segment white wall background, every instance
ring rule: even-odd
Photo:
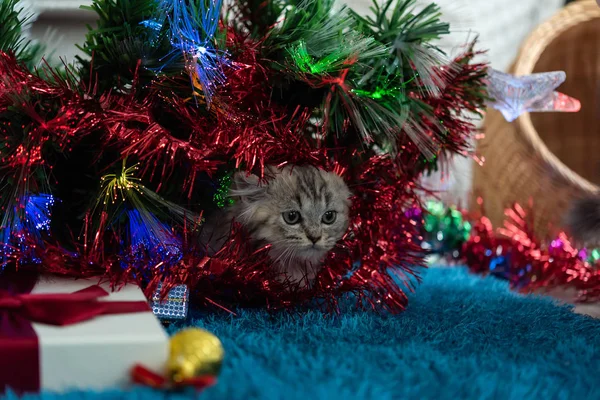
[[[442,41],[441,46],[451,55],[459,54],[462,44],[478,35],[480,49],[489,49],[486,58],[495,69],[505,70],[509,67],[516,55],[520,45],[530,31],[538,24],[552,15],[564,4],[564,0],[437,0],[444,13],[444,19],[451,23],[452,33]],[[95,15],[77,8],[81,4],[89,4],[90,0],[22,0],[37,17],[31,27],[31,34],[34,38],[45,41],[53,52],[53,57],[63,57],[70,61],[79,52],[73,44],[82,42],[86,31],[86,24],[93,24]],[[449,172],[444,176],[437,174],[425,179],[424,183],[429,187],[442,191],[442,198],[448,202],[458,203],[466,207],[471,185],[473,164],[470,159],[456,158],[451,164]],[[371,0],[346,0],[347,4],[358,12],[367,13],[371,4]],[[418,0],[419,4],[429,4],[430,0]]]

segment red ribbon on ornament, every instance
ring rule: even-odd
[[[182,380],[181,382],[175,382],[171,381],[166,377],[151,370],[140,364],[134,366],[131,372],[132,380],[139,384],[162,390],[167,389],[179,389],[188,387],[192,387],[198,392],[216,384],[217,378],[212,375],[206,375]]]
[[[131,301],[103,302],[98,300],[110,294],[98,285],[93,285],[74,293],[30,294],[37,282],[37,276],[26,273],[7,274],[0,277],[0,394],[10,387],[21,392],[40,391],[39,341],[31,322],[62,326],[75,324],[101,315],[151,311],[146,301]]]

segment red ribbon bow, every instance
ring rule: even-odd
[[[180,389],[189,387],[193,387],[198,392],[203,390],[216,384],[216,376],[210,375],[205,375],[187,379],[180,382],[175,382],[171,381],[165,376],[152,371],[144,366],[138,364],[133,367],[131,371],[131,375],[134,382],[157,389],[165,390],[174,389]]]
[[[109,293],[97,285],[93,285],[79,291],[72,293],[44,294],[12,294],[5,290],[0,290],[0,313],[9,313],[24,318],[28,321],[60,326],[69,325],[91,319],[99,315],[149,311],[148,305],[145,301],[102,302],[98,301],[101,297],[106,297]]]
[[[19,391],[38,391],[40,387],[39,343],[32,322],[63,326],[78,323],[101,315],[151,311],[146,301],[103,302],[98,299],[108,296],[108,292],[95,284],[82,290],[72,293],[42,294],[30,294],[37,280],[35,276],[26,274],[8,274],[0,279],[0,394],[9,386]]]

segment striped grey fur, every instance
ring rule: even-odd
[[[275,265],[292,281],[306,285],[311,282],[326,255],[345,234],[349,223],[350,192],[343,179],[334,173],[313,167],[288,166],[282,169],[268,168],[265,174],[266,182],[260,182],[257,176],[237,173],[234,178],[230,194],[235,199],[235,203],[227,212],[229,222],[234,219],[246,228],[257,245],[271,244],[269,256],[275,261]],[[291,224],[284,217],[284,213],[288,215],[291,211],[300,213],[299,223]],[[324,223],[324,214],[332,211],[336,213],[336,219],[331,223]],[[226,225],[220,220],[221,226]]]

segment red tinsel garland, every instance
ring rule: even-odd
[[[418,166],[420,151],[411,141],[402,139],[397,159],[348,149],[326,148],[319,140],[300,133],[310,128],[310,113],[306,110],[285,110],[271,104],[268,81],[271,74],[259,59],[259,43],[230,32],[227,46],[232,50],[232,66],[225,71],[227,82],[223,90],[215,95],[211,113],[189,106],[194,100],[173,94],[167,98],[154,95],[153,88],[165,83],[158,79],[142,93],[106,93],[99,97],[56,76],[53,81],[34,77],[10,55],[0,53],[0,113],[17,104],[16,95],[23,93],[37,102],[29,115],[36,124],[48,134],[47,140],[66,146],[90,134],[99,135],[102,145],[118,152],[122,158],[133,157],[143,162],[145,175],[163,181],[184,164],[188,178],[181,190],[191,196],[196,176],[201,173],[213,174],[222,165],[240,167],[261,174],[265,165],[309,164],[336,171],[343,175],[354,194],[349,231],[328,257],[313,287],[301,289],[277,277],[265,250],[251,247],[244,232],[234,225],[229,241],[214,257],[207,257],[184,226],[179,233],[185,237],[182,257],[158,261],[138,254],[135,259],[115,254],[105,220],[93,229],[88,222],[82,239],[60,244],[47,237],[44,246],[35,246],[35,257],[44,271],[75,276],[102,276],[117,285],[129,279],[145,283],[149,294],[162,281],[165,291],[176,284],[187,284],[199,303],[227,308],[230,304],[263,305],[273,309],[300,305],[319,299],[326,310],[335,310],[340,296],[352,293],[361,305],[397,312],[404,309],[407,299],[403,289],[411,289],[418,268],[424,266],[415,223],[402,211],[418,202],[416,182],[421,170]],[[475,111],[476,99],[466,99],[461,87],[476,75],[484,73],[485,65],[463,63],[461,69],[439,99],[423,98],[433,109],[436,117],[446,130],[442,151],[462,151],[474,129],[473,125],[455,115],[459,111]],[[165,116],[155,114],[155,105],[160,105],[162,112],[177,120],[179,132],[176,137],[159,120]],[[14,160],[2,160],[2,169],[14,171]],[[24,258],[16,248],[10,257],[18,262]]]
[[[507,218],[503,227],[494,231],[490,219],[481,216],[473,226],[470,239],[463,245],[462,256],[472,271],[479,273],[494,273],[508,279],[513,287],[525,293],[542,289],[574,289],[579,292],[579,301],[590,301],[600,299],[600,262],[591,263],[582,256],[582,250],[577,248],[565,232],[559,232],[555,239],[548,241],[543,241],[535,235],[524,208],[517,204],[505,212]]]

